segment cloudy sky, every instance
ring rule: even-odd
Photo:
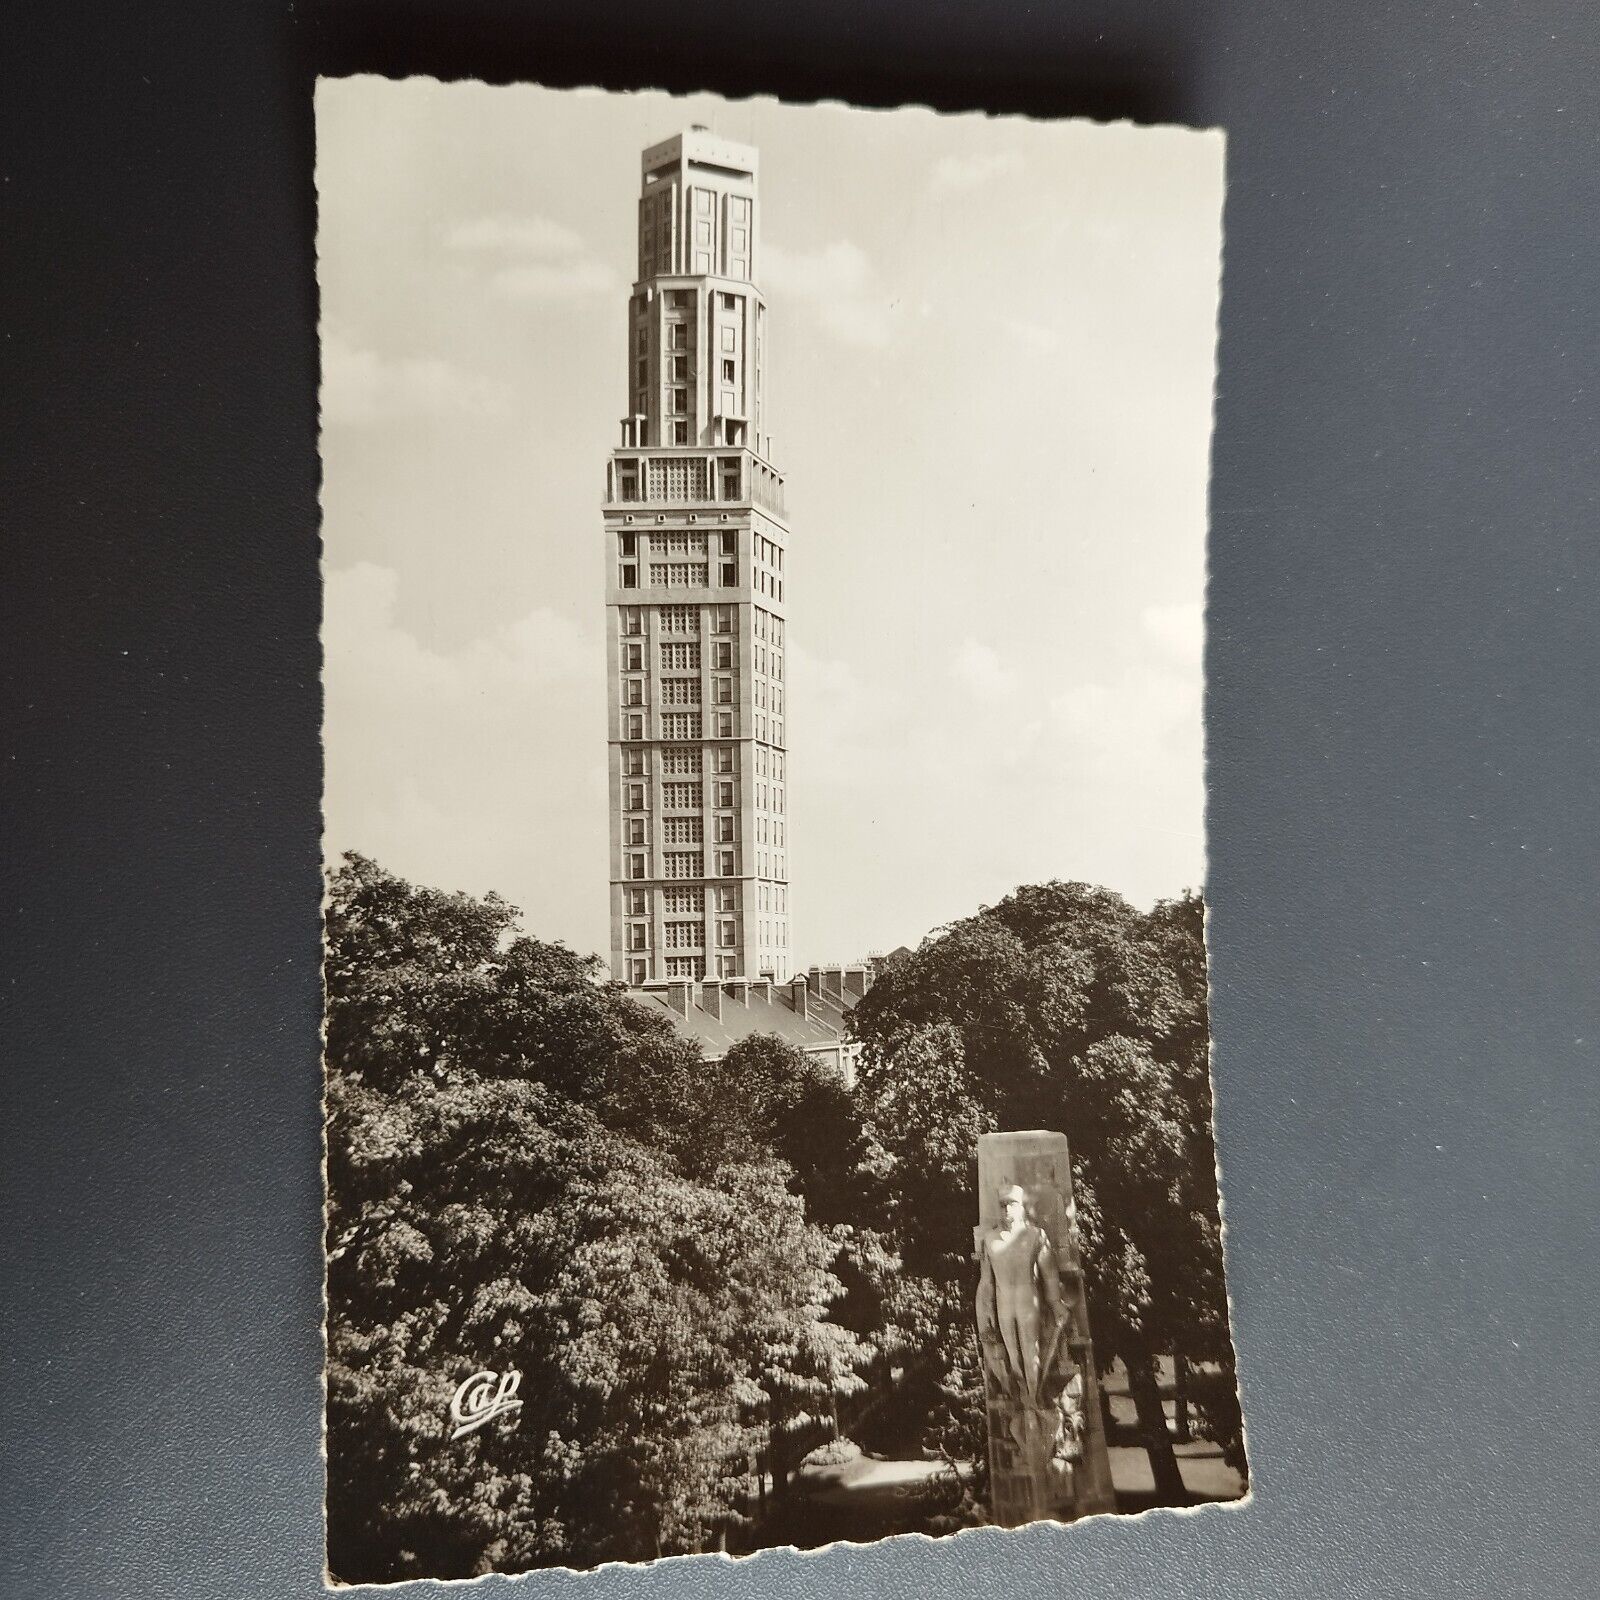
[[[1025,883],[1059,876],[1105,883],[1143,904],[1204,882],[1201,675],[1205,516],[1224,159],[1220,134],[840,108],[353,78],[318,87],[324,456],[327,853],[357,848],[415,881],[511,898],[533,932],[589,951],[607,948],[602,471],[625,405],[625,316],[641,149],[695,122],[759,147],[771,427],[789,489],[791,916],[796,966],[896,947]]]

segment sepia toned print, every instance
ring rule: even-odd
[[[1219,253],[1221,139],[1177,131],[355,78],[318,86],[326,577],[327,1542],[330,1581],[367,1584],[925,1534],[1242,1499],[1247,1473],[1224,1278],[1209,1066],[1200,723],[1205,490]]]

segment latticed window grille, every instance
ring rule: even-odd
[[[670,922],[665,925],[665,946],[670,949],[699,949],[704,945],[703,924],[698,922]]]
[[[690,979],[699,980],[705,977],[705,960],[703,956],[695,957],[667,957],[666,962],[666,970],[668,978]]]
[[[668,817],[662,822],[664,842],[668,844],[697,844],[702,842],[702,818],[696,817]]]
[[[697,670],[701,667],[699,642],[677,643],[663,642],[660,647],[662,668],[669,670]]]
[[[700,752],[695,749],[669,749],[662,752],[662,773],[668,776],[697,775],[701,772]]]
[[[662,891],[663,911],[668,914],[681,914],[702,912],[704,908],[704,890],[700,887],[667,889]]]
[[[661,681],[662,703],[666,705],[695,705],[700,703],[701,681],[697,678],[668,678]]]
[[[669,879],[699,878],[704,876],[703,865],[703,854],[686,852],[669,852],[664,855],[665,877]]]
[[[703,791],[701,783],[687,782],[666,782],[663,787],[663,805],[669,809],[701,809],[703,801]]]
[[[698,587],[703,588],[708,586],[708,569],[706,565],[687,562],[652,563],[650,567],[650,582],[652,587]]]
[[[659,629],[665,633],[698,634],[700,630],[700,614],[698,606],[666,605],[658,608]]]
[[[706,539],[703,533],[680,531],[651,533],[651,554],[659,555],[693,556],[703,558],[706,554]]]
[[[706,462],[702,457],[653,459],[649,463],[649,497],[654,500],[669,501],[703,500],[708,498],[706,484]]]
[[[669,740],[696,739],[701,737],[701,716],[697,713],[662,713],[662,737]]]

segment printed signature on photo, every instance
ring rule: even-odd
[[[523,1402],[515,1396],[521,1380],[520,1371],[508,1370],[503,1376],[489,1370],[475,1372],[454,1391],[450,1406],[451,1417],[457,1425],[451,1437],[457,1439],[483,1426],[497,1417],[520,1409]]]

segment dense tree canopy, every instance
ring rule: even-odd
[[[526,936],[509,904],[415,887],[352,855],[332,878],[326,914],[329,1566],[348,1582],[626,1560],[756,1541],[753,1467],[779,1492],[808,1445],[839,1425],[904,1444],[909,1429],[961,1470],[919,1524],[933,1530],[981,1515],[983,1431],[970,1299],[976,1138],[994,1128],[1053,1127],[1070,1137],[1097,1355],[1125,1361],[1163,1496],[1182,1499],[1154,1378],[1158,1352],[1192,1363],[1194,1408],[1240,1463],[1211,1131],[1202,904],[1189,896],[1141,913],[1109,891],[1060,882],[1028,887],[934,934],[883,972],[853,1014],[863,1053],[857,1084],[772,1037],[748,1038],[716,1062],[606,978],[598,960]],[[522,1372],[517,1424],[451,1438],[449,1395],[474,1370]]]
[[[886,1162],[895,1240],[908,1269],[936,1284],[965,1280],[962,1224],[971,1225],[975,1135],[986,1128],[1050,1128],[1067,1132],[1071,1146],[1097,1357],[1125,1361],[1162,1492],[1183,1495],[1161,1413],[1153,1366],[1157,1353],[1175,1352],[1196,1361],[1231,1362],[1212,1136],[1202,903],[1194,896],[1160,904],[1146,915],[1104,888],[1056,882],[1021,888],[998,904],[942,930],[886,970],[855,1011],[854,1026],[866,1049],[861,1079],[864,1115]],[[940,1334],[952,1369],[963,1359],[965,1331],[952,1319]],[[1218,1391],[1232,1392],[1231,1371]]]
[[[792,1173],[763,1135],[780,1108],[733,1104],[738,1084],[569,951],[516,935],[510,906],[413,888],[354,857],[333,880],[328,913],[329,1454],[330,1568],[349,1582],[639,1558],[706,1547],[739,1524],[741,1479],[752,1454],[771,1454],[853,1387],[854,1336],[826,1319],[840,1287],[829,1271],[837,1241],[808,1219]],[[456,1384],[475,1369],[522,1371],[518,1425],[451,1440],[446,1406]]]

